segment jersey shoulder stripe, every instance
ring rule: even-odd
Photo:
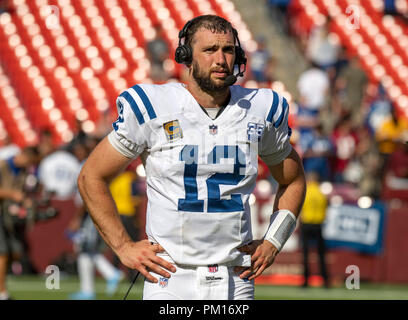
[[[273,92],[273,100],[272,105],[270,109],[269,113],[267,117],[267,121],[272,122],[272,119],[275,113],[279,103],[279,98],[276,92],[274,90]]]
[[[287,107],[288,109],[288,104],[285,98],[283,98],[282,107],[280,114],[277,120],[274,124],[275,128],[279,127],[282,122],[283,119],[286,112]]]
[[[282,96],[273,91],[273,100],[266,120],[271,123],[272,123],[275,128],[278,128],[281,124],[284,118],[288,108],[288,104],[286,99]]]
[[[131,88],[134,89],[141,99],[144,105],[151,120],[157,117],[153,107],[149,99],[143,89],[138,85],[135,85]]]
[[[151,120],[156,118],[157,116],[151,103],[150,100],[142,88],[138,85],[134,85],[134,86],[121,93],[118,99],[117,103],[122,104],[127,102],[135,115],[138,122],[141,125],[150,119]]]
[[[144,123],[144,118],[136,102],[128,91],[124,91],[119,97],[120,97],[124,98],[127,103],[129,104],[137,119],[140,125]],[[118,99],[118,103],[123,103],[119,100],[121,99]]]

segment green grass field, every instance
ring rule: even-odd
[[[329,289],[319,288],[309,288],[305,289],[291,286],[256,285],[255,298],[261,300],[334,300],[408,300],[408,285],[373,284],[361,283],[359,290],[349,290],[344,287],[334,287]],[[46,278],[39,276],[10,276],[7,280],[8,287],[13,299],[20,300],[69,300],[69,294],[79,291],[79,282],[77,277],[62,277],[60,280],[60,289],[50,290],[46,288]],[[121,282],[115,295],[111,297],[105,296],[105,280],[96,277],[95,282],[96,299],[101,300],[111,299],[116,300],[122,300],[131,283],[125,280]],[[142,280],[138,279],[128,296],[128,300],[141,299],[143,284]]]

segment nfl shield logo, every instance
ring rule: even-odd
[[[216,264],[214,265],[209,265],[208,267],[208,271],[211,273],[216,273],[218,270],[218,265]]]
[[[168,284],[168,280],[170,279],[162,277],[159,279],[159,283],[160,287],[165,288],[163,287],[167,287]]]
[[[210,134],[214,135],[217,134],[218,130],[218,126],[217,126],[213,124],[214,125],[210,125],[209,128],[209,130]]]

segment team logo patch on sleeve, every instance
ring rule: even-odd
[[[163,127],[165,131],[167,140],[171,142],[175,140],[183,138],[183,134],[178,120],[173,120],[163,124]]]
[[[247,126],[247,130],[248,140],[251,141],[260,141],[261,138],[264,130],[264,125],[262,124],[255,123],[249,122]]]

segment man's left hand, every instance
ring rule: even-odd
[[[238,248],[239,251],[246,253],[251,255],[251,268],[235,267],[235,273],[240,273],[240,278],[243,279],[247,278],[250,280],[254,279],[263,273],[262,272],[272,264],[276,256],[279,252],[277,248],[273,244],[267,240],[255,240],[247,245]]]

